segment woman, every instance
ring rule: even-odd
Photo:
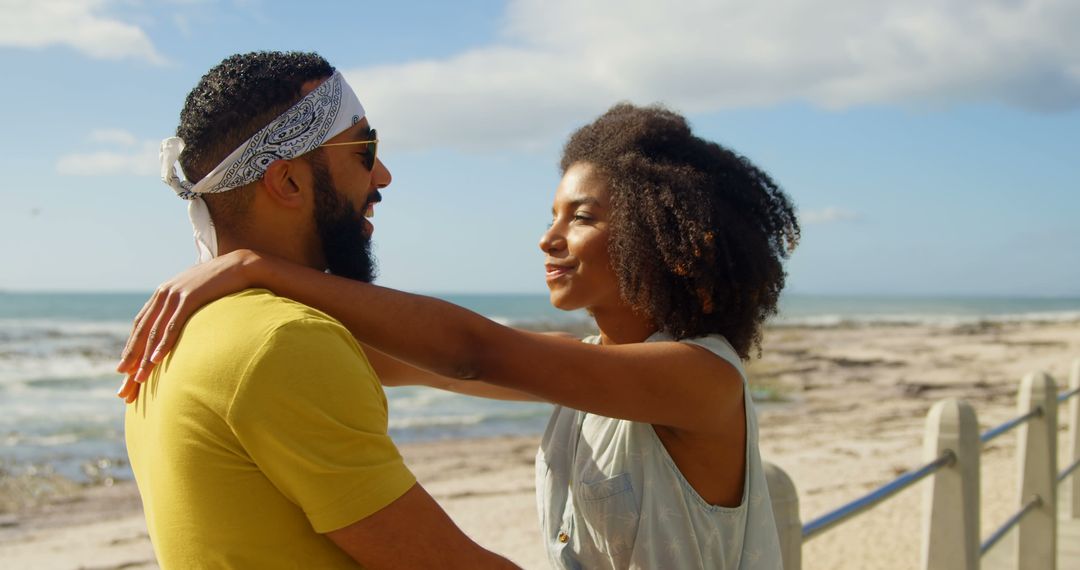
[[[799,228],[791,203],[768,175],[729,150],[694,136],[683,117],[661,108],[620,104],[572,135],[561,159],[562,178],[554,199],[552,224],[540,239],[552,305],[565,310],[584,308],[595,318],[600,334],[580,342],[507,328],[452,304],[332,276],[248,251],[233,252],[185,273],[162,288],[143,312],[129,347],[145,346],[149,323],[183,323],[196,307],[247,287],[263,287],[324,311],[340,320],[366,347],[378,374],[390,385],[403,378],[475,395],[546,401],[557,404],[536,458],[538,507],[549,558],[556,568],[780,568],[780,553],[758,447],[756,421],[741,362],[760,346],[762,322],[774,312],[784,281],[782,262],[799,240]],[[132,373],[144,352],[158,362],[176,339],[168,332],[153,350],[131,350],[119,368]]]

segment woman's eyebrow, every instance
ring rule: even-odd
[[[566,208],[567,207],[571,209],[576,209],[584,205],[588,205],[592,206],[601,207],[599,200],[590,196],[583,196],[585,197],[576,198],[564,203]],[[551,212],[553,216],[556,214],[556,209],[553,205]]]
[[[584,205],[588,205],[599,206],[600,202],[596,198],[589,196],[577,198],[567,204],[575,208]]]

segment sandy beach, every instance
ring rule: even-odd
[[[1045,370],[1062,386],[1071,360],[1080,356],[1080,322],[1010,322],[958,326],[896,325],[849,326],[829,328],[781,327],[768,330],[762,359],[750,367],[755,386],[775,395],[781,402],[764,404],[759,411],[763,457],[785,468],[797,485],[804,523],[920,464],[925,415],[934,402],[952,396],[972,402],[983,430],[1015,415],[1018,380],[1028,371]],[[112,569],[156,567],[144,526],[134,483],[120,482],[110,486],[62,489],[41,500],[13,497],[22,491],[17,481],[5,481],[0,478],[0,521],[0,568]],[[528,569],[547,567],[538,537],[533,490],[533,461],[538,437],[508,437],[405,445],[402,449],[407,462],[430,492],[470,536]],[[918,566],[922,489],[916,485],[889,502],[805,544],[803,554],[805,569],[898,569]],[[982,460],[983,536],[1010,514],[1015,498],[1014,436],[1008,436],[986,448]]]

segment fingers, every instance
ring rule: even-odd
[[[155,301],[159,299],[162,294],[162,290],[160,287],[143,306],[133,320],[133,328],[123,350],[120,361],[117,367],[117,372],[128,373],[117,393],[118,397],[122,399],[128,404],[132,403],[137,398],[140,388],[139,384],[134,379],[133,369],[138,355],[142,355],[143,351],[136,351],[135,348],[145,326],[144,318],[155,306]]]
[[[133,320],[133,327],[121,355],[121,359],[117,366],[117,371],[123,373],[129,373],[133,372],[137,363],[137,358],[144,352],[136,349],[146,324],[148,314],[152,314],[156,307],[156,304],[164,294],[163,287],[159,287],[145,304]]]
[[[137,397],[140,389],[140,385],[134,381],[134,376],[130,374],[126,376],[126,377],[116,395],[129,404],[132,403]]]
[[[171,312],[160,341],[151,353],[150,359],[156,366],[172,348],[178,339],[180,324],[185,322],[190,315],[190,311],[185,301],[184,295],[181,294],[175,309]]]
[[[160,309],[153,315],[154,321],[148,332],[145,342],[140,344],[143,357],[138,370],[135,374],[135,382],[142,383],[148,378],[156,363],[152,358],[156,354],[160,360],[159,343],[166,331],[165,329],[172,320],[176,309],[180,302],[180,294],[173,292],[167,292],[163,297]],[[147,314],[148,321],[151,314]]]

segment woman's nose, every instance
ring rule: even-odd
[[[552,224],[542,235],[539,242],[539,246],[542,251],[546,253],[557,251],[565,247],[565,240],[561,233],[556,225]]]

